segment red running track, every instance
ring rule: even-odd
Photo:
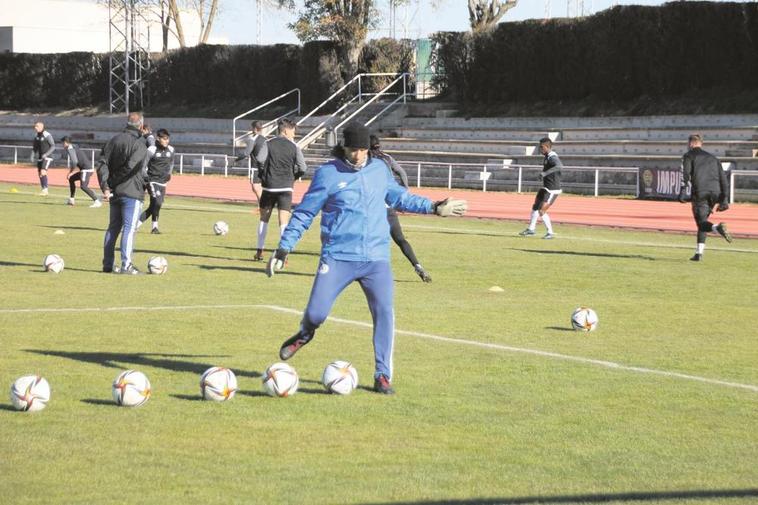
[[[695,232],[690,206],[671,202],[561,195],[550,212],[554,223],[573,224],[682,232]],[[412,188],[412,192],[437,200],[447,197],[467,199],[469,206],[468,217],[503,219],[527,222],[534,196],[533,194],[523,194],[425,188]],[[169,195],[197,197],[254,202],[255,198],[246,179],[235,177],[226,178],[219,176],[173,175],[169,188]],[[758,206],[749,204],[735,204],[727,211],[714,216],[713,221],[726,221],[735,236],[758,238]],[[35,167],[20,167],[16,165],[0,165],[0,181],[9,183],[39,184]],[[65,169],[50,169],[49,174],[50,186],[68,186]],[[308,185],[308,181],[296,183],[294,201],[299,202]]]

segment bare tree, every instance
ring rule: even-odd
[[[517,5],[518,0],[468,0],[468,6],[471,30],[475,33],[483,32],[492,29],[509,10]]]
[[[219,0],[189,0],[188,3],[197,13],[200,21],[200,29],[199,44],[206,44],[212,29],[213,23],[218,14],[219,4]],[[175,4],[175,0],[172,0]]]

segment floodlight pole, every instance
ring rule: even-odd
[[[109,17],[109,101],[111,113],[124,112],[128,113],[132,104],[141,111],[146,103],[148,79],[151,66],[150,56],[149,11],[150,7],[147,0],[110,0],[108,4]]]

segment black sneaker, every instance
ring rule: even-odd
[[[391,383],[387,376],[381,374],[375,378],[374,387],[373,386],[374,391],[378,393],[390,395],[395,394],[395,392],[391,385]]]
[[[109,267],[103,267],[102,272],[105,273],[112,273],[113,271],[113,267],[107,268]]]
[[[690,261],[693,261],[698,262],[702,260],[702,254],[698,253],[695,253],[690,259]]]
[[[254,261],[262,261],[264,260],[263,251],[262,249],[258,249],[257,248],[256,253],[253,258]]]
[[[128,275],[140,275],[143,273],[137,269],[133,264],[130,264],[125,267],[121,268],[122,269],[118,272],[121,274]]]
[[[732,241],[732,237],[727,228],[727,227],[726,223],[721,222],[723,223],[719,223],[716,227],[716,231],[729,243],[733,242]]]
[[[291,358],[299,349],[305,345],[312,339],[314,335],[306,333],[302,330],[300,331],[284,342],[280,349],[279,355],[282,360],[285,361]]]
[[[415,271],[419,276],[422,280],[422,281],[426,283],[430,283],[432,282],[432,278],[431,277],[424,269],[420,264],[418,264],[414,266]]]
[[[160,230],[158,228],[154,228],[151,230],[151,234],[161,234]]]

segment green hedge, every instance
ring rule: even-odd
[[[444,72],[437,80],[437,87],[464,102],[481,104],[537,100],[556,100],[595,97],[608,100],[626,100],[642,96],[662,96],[719,87],[727,89],[755,89],[758,85],[758,4],[727,2],[673,2],[658,7],[617,6],[587,18],[503,23],[490,33],[474,36],[464,33],[441,33],[435,35],[435,62]]]
[[[35,107],[55,107],[62,106],[72,108],[92,105],[107,100],[108,74],[108,56],[90,53],[73,52],[60,54],[0,54],[0,109],[21,109]]]
[[[154,57],[148,90],[150,104],[209,104],[221,102],[242,101],[253,104],[266,101],[298,86],[302,93],[302,105],[305,110],[316,105],[344,84],[334,44],[326,41],[314,41],[303,46],[284,44],[267,46],[241,45],[234,46],[206,45],[176,50]],[[20,109],[46,107],[61,107],[70,108],[108,103],[108,55],[76,52],[57,54],[0,54],[0,109]],[[413,51],[410,42],[382,39],[370,42],[364,50],[360,71],[379,72],[394,72],[410,70]]]

